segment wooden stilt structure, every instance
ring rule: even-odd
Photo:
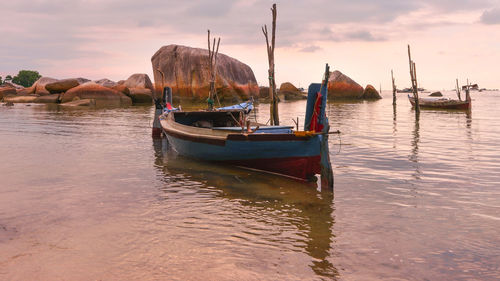
[[[271,8],[273,20],[272,21],[272,26],[271,43],[269,43],[268,33],[267,29],[267,25],[262,26],[262,31],[265,37],[266,41],[267,50],[269,67],[268,73],[269,85],[269,95],[271,99],[270,112],[270,125],[279,125],[278,102],[278,98],[276,92],[275,76],[274,65],[275,34],[276,28],[276,19],[277,15],[276,4],[273,4],[272,8]]]
[[[408,54],[410,71],[410,75],[412,84],[413,96],[415,100],[415,109],[417,116],[420,112],[419,100],[418,93],[418,86],[416,72],[416,67],[415,62],[412,61],[411,56],[410,45],[408,45]]]
[[[213,110],[214,103],[214,99],[216,95],[215,83],[216,79],[217,65],[217,56],[219,48],[220,40],[220,36],[217,41],[217,46],[214,44],[216,44],[216,40],[214,37],[212,48],[210,47],[211,45],[210,34],[210,30],[208,30],[208,41],[209,63],[209,73],[210,77],[209,96],[207,100],[209,110]]]

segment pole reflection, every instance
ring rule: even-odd
[[[409,160],[414,163],[415,172],[413,173],[413,177],[417,180],[421,180],[421,170],[419,162],[419,153],[420,131],[420,123],[419,125],[420,119],[420,114],[418,111],[415,115],[415,117],[414,128],[412,134],[413,137],[411,141],[411,148],[412,146],[411,152],[409,156]]]

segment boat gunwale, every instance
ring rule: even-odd
[[[172,114],[167,114],[167,116],[162,118],[160,115],[160,122],[165,134],[182,139],[201,143],[214,144],[212,145],[224,146],[227,141],[250,141],[254,142],[263,141],[307,141],[314,136],[307,135],[305,136],[298,136],[292,133],[265,133],[249,134],[245,132],[236,132],[233,130],[225,130],[197,127],[195,127],[181,124],[176,122]]]

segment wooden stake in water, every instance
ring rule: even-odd
[[[275,37],[276,27],[276,19],[277,15],[276,4],[273,4],[272,8],[271,8],[273,20],[272,19],[272,24],[271,45],[269,42],[268,36],[267,25],[262,26],[262,31],[265,37],[266,41],[267,50],[269,67],[268,73],[269,85],[269,95],[271,99],[270,112],[270,125],[279,125],[278,104],[278,98],[276,92],[275,75],[274,66],[275,68],[274,61]]]
[[[457,95],[459,100],[461,100],[461,93],[460,91],[458,79],[456,79],[456,89]]]
[[[393,99],[393,103],[391,104],[396,105],[396,95],[397,89],[395,83],[395,79],[393,75],[393,71],[391,68],[391,73],[392,85]]]
[[[412,85],[413,95],[415,102],[415,107],[416,115],[418,115],[420,111],[419,104],[418,90],[418,86],[416,72],[416,67],[415,63],[411,60],[411,56],[410,45],[408,45],[408,54],[410,70],[410,74]]]
[[[330,128],[328,119],[326,115],[326,108],[328,89],[328,84],[330,72],[328,63],[326,65],[324,77],[320,90],[322,97],[321,122],[324,126],[322,131],[323,135],[320,146],[321,160],[320,158],[321,174],[321,186],[322,190],[333,190],[334,186],[334,181],[333,172],[330,159],[328,142],[329,136],[329,130]]]

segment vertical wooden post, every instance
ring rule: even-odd
[[[397,89],[395,83],[395,79],[393,75],[393,71],[391,68],[391,74],[392,84],[393,100],[392,104],[395,105],[396,105],[396,95]]]
[[[269,94],[271,98],[270,113],[270,125],[279,125],[278,102],[278,98],[276,92],[275,76],[274,67],[275,67],[274,60],[275,39],[276,23],[277,12],[276,8],[276,4],[273,4],[272,8],[271,8],[273,20],[272,19],[272,24],[271,45],[269,42],[267,27],[267,25],[262,26],[262,30],[266,40],[269,68],[268,72],[269,86]]]
[[[209,59],[208,57],[209,63],[209,74],[210,78],[209,87],[209,96],[207,100],[209,110],[213,110],[214,100],[216,93],[215,85],[217,68],[217,56],[219,48],[220,41],[220,37],[218,38],[217,43],[217,47],[215,46],[216,40],[214,37],[213,42],[212,50],[210,47],[210,30],[208,30],[208,45]]]
[[[457,95],[459,100],[461,100],[461,94],[459,86],[458,79],[456,79],[456,89]]]
[[[329,137],[329,121],[326,115],[326,108],[328,89],[328,85],[329,77],[330,73],[328,64],[326,64],[325,72],[323,80],[321,85],[320,92],[322,96],[321,111],[322,113],[320,121],[324,126],[322,132],[323,134],[320,146],[320,152],[321,156],[320,160],[321,174],[321,190],[333,190],[334,186],[334,178],[329,153],[328,141]]]
[[[466,94],[466,101],[470,102],[469,103],[469,111],[471,107],[470,87],[469,81],[467,78],[467,84],[465,92]]]
[[[410,70],[410,74],[412,85],[413,95],[415,102],[415,110],[417,115],[419,114],[420,110],[419,106],[418,87],[416,72],[416,66],[414,62],[411,59],[410,45],[408,45],[408,54]]]

